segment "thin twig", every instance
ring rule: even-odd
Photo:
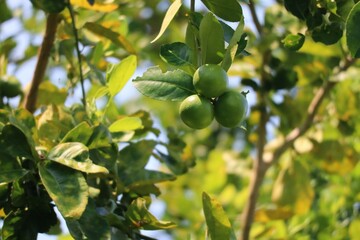
[[[41,47],[39,51],[38,58],[34,73],[30,87],[29,91],[26,96],[24,102],[24,108],[28,110],[28,111],[32,113],[36,110],[36,106],[38,91],[39,87],[44,77],[51,51],[55,38],[58,22],[58,13],[50,13],[47,17],[46,24],[46,28],[44,38]]]
[[[67,3],[67,7],[69,11],[71,18],[73,32],[75,40],[75,45],[77,54],[78,62],[78,66],[79,70],[80,80],[82,95],[82,101],[85,109],[86,111],[86,95],[84,85],[84,78],[82,68],[82,60],[81,53],[79,47],[79,42],[78,31],[76,27],[75,20],[74,12],[72,7],[70,1]]]
[[[253,0],[250,0],[249,3],[250,3],[249,6],[250,12],[256,28],[259,34],[261,35],[262,33],[262,25],[261,25],[255,8],[255,4],[254,4]]]

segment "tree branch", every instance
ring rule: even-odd
[[[191,0],[191,4],[190,8],[191,12],[195,12],[195,0]]]
[[[244,240],[248,240],[250,236],[250,232],[254,217],[259,191],[266,173],[269,165],[268,165],[260,159],[256,159],[253,169],[252,176],[250,180],[249,194],[248,201],[243,213],[242,228],[242,235],[241,239]]]
[[[264,149],[266,142],[266,138],[267,132],[266,127],[268,120],[268,115],[266,107],[266,93],[263,89],[258,92],[258,97],[260,108],[260,119],[258,127],[257,156],[254,163],[252,174],[253,174],[250,180],[249,196],[248,201],[243,213],[242,228],[242,240],[248,240],[250,236],[251,224],[252,226],[257,201],[260,188],[267,170],[269,166],[267,164],[264,160]],[[264,67],[268,64],[270,53],[270,51],[266,51],[263,55],[261,70],[261,77],[260,75],[261,86],[264,86],[267,78],[267,74]]]
[[[253,0],[248,1],[250,2],[249,6],[250,12],[256,28],[257,30],[260,35],[262,34],[262,25],[261,25],[255,8],[255,4],[254,4]]]
[[[286,136],[283,144],[277,149],[274,152],[268,163],[270,165],[274,164],[287,149],[292,146],[296,139],[303,135],[311,126],[318,110],[323,101],[330,90],[336,85],[337,81],[327,81],[316,93],[308,107],[307,111],[307,115],[302,125],[294,129]],[[346,58],[344,64],[334,71],[333,76],[335,76],[342,72],[347,70],[351,66],[355,63],[356,59],[352,59]]]
[[[259,139],[257,146],[258,152],[254,164],[252,176],[250,182],[248,203],[244,210],[243,214],[242,235],[241,240],[248,240],[250,236],[250,232],[254,217],[259,191],[268,168],[277,161],[284,152],[293,144],[296,139],[304,134],[311,126],[321,104],[330,90],[338,83],[334,81],[327,81],[316,93],[308,107],[306,118],[302,125],[294,129],[285,137],[285,141],[279,148],[275,150],[271,160],[265,161],[264,157],[264,149],[266,142],[266,126],[268,119],[265,103],[265,93],[260,91],[258,98],[261,105],[260,122],[259,121],[258,134]],[[344,64],[334,71],[333,77],[334,76],[348,69],[357,60],[346,58]],[[266,79],[266,74],[263,67],[266,65],[268,60],[267,53],[264,53],[263,58],[261,79],[261,83],[263,86]]]
[[[32,113],[35,111],[38,92],[39,86],[42,81],[44,77],[51,51],[54,42],[57,29],[58,21],[58,13],[50,13],[47,17],[45,35],[41,47],[39,51],[38,58],[34,73],[29,91],[25,98],[24,105],[25,109]]]

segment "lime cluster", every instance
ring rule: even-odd
[[[180,116],[183,122],[192,129],[202,129],[209,126],[215,118],[218,123],[225,127],[231,128],[235,127],[244,120],[248,107],[247,100],[243,94],[228,88],[228,77],[226,72],[221,66],[213,64],[205,64],[198,68],[193,75],[193,84],[197,94],[192,95],[183,100],[179,109]]]

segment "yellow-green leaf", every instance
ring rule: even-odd
[[[107,72],[107,76],[106,77],[110,95],[113,97],[122,89],[135,72],[137,64],[137,59],[135,55],[130,55],[130,56],[122,60],[120,63],[111,65],[110,66]]]
[[[94,164],[89,158],[89,153],[87,147],[81,143],[77,142],[70,142],[66,143],[61,143],[54,147],[48,154],[47,159],[51,160],[71,168],[80,171],[88,173],[108,173],[107,169],[101,166]]]
[[[203,202],[203,210],[205,215],[207,227],[208,227],[208,232],[212,240],[221,240],[226,239],[235,240],[236,238],[229,220],[220,203],[215,199],[209,196],[207,193],[203,192],[202,196]]]
[[[148,230],[167,229],[172,228],[176,226],[173,222],[165,221],[161,221],[159,220],[149,212],[146,206],[146,200],[142,198],[136,198],[138,199],[134,200],[128,208],[125,215],[126,219],[134,225],[134,227],[143,229]]]
[[[108,39],[114,44],[124,48],[128,53],[132,54],[136,53],[136,51],[132,45],[127,39],[127,38],[122,35],[119,33],[112,31],[112,30],[101,25],[93,22],[86,22],[84,26],[83,27],[95,34],[101,37],[104,37]]]
[[[285,208],[277,207],[275,208],[261,208],[256,210],[254,218],[256,222],[267,222],[275,220],[282,220],[287,219],[293,216],[293,212],[288,208]]]
[[[230,41],[226,51],[225,54],[223,61],[221,65],[225,71],[229,71],[228,70],[230,67],[235,58],[238,48],[238,43],[240,40],[242,36],[244,27],[244,19],[242,16],[241,19]]]
[[[39,171],[40,177],[48,193],[58,208],[61,214],[66,218],[79,219],[84,211],[88,202],[88,186],[84,177],[81,172],[72,169],[51,161],[46,161],[39,164]]]
[[[109,127],[109,131],[112,132],[123,132],[136,130],[138,129],[142,129],[143,127],[141,119],[138,117],[125,117],[116,121],[112,124]]]
[[[159,32],[155,39],[150,42],[152,43],[158,40],[163,34],[178,11],[180,8],[182,4],[182,1],[180,0],[175,0],[170,6],[166,13],[164,18]]]
[[[304,214],[310,209],[314,195],[314,191],[311,185],[310,180],[309,173],[307,169],[298,161],[294,161],[288,163],[281,171],[276,180],[273,187],[272,196],[272,200],[280,207],[288,207],[296,214]]]

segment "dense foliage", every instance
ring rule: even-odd
[[[191,0],[187,1],[135,0],[92,1],[88,0],[33,0],[17,5],[13,1],[0,0],[0,211],[2,239],[36,239],[39,233],[62,235],[59,217],[63,218],[70,233],[62,239],[152,239],[145,230],[162,230],[160,239],[234,239],[357,239],[360,226],[360,137],[359,113],[360,93],[360,27],[360,2],[356,0],[288,0],[271,2],[244,0]],[[193,97],[205,100],[211,116],[198,130],[191,129],[182,122],[184,109],[192,111],[185,118],[201,122],[197,114],[203,107],[181,107],[183,101]],[[199,86],[197,69],[208,65],[223,69],[225,75],[220,92],[207,95],[214,86],[209,83]],[[151,210],[154,201],[165,206],[160,221]],[[136,89],[143,95],[135,98],[128,94],[128,89]],[[11,32],[11,26],[19,25],[20,32]],[[37,62],[32,69],[27,66],[35,58]],[[236,120],[230,124],[226,114]],[[248,102],[250,108],[244,121]]]

